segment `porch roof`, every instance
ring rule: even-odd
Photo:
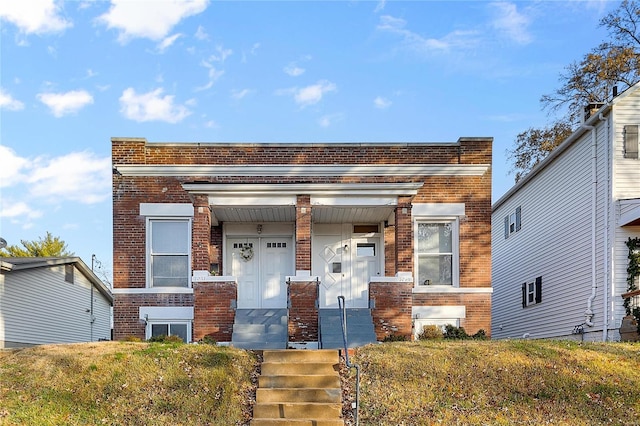
[[[620,206],[620,213],[619,226],[640,226],[640,198],[633,199],[619,200]]]
[[[415,195],[423,185],[422,181],[406,183],[321,184],[224,184],[194,183],[182,184],[183,188],[190,193],[208,196],[215,222],[294,222],[296,217],[296,195],[310,195],[312,207],[313,221],[319,223],[373,223],[388,220],[397,204],[397,197],[401,195]]]

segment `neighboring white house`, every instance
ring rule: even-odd
[[[583,125],[492,206],[492,338],[572,338],[596,341],[619,340],[619,328],[625,313],[621,294],[627,293],[628,239],[640,237],[640,161],[638,154],[638,130],[640,123],[640,85],[636,84],[604,105],[590,109]]]
[[[0,258],[0,348],[22,347],[40,344],[83,342],[111,339],[111,308],[113,304],[113,298],[110,291],[105,285],[79,257],[52,258],[25,258]]]

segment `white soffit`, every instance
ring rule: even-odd
[[[317,184],[313,183],[303,184],[221,184],[199,183],[186,183],[181,185],[185,190],[194,194],[206,194],[213,198],[221,198],[233,197],[245,199],[253,197],[271,197],[275,196],[284,198],[288,195],[295,196],[301,194],[307,194],[313,196],[372,196],[381,197],[397,195],[415,195],[419,189],[423,186],[424,182],[409,182],[407,183],[365,183],[343,184]],[[289,205],[288,201],[284,205]]]
[[[620,226],[634,225],[639,224],[640,218],[640,199],[635,199],[631,200],[620,200],[621,211],[620,218],[619,222]]]
[[[414,176],[418,175],[433,176],[482,176],[489,168],[490,164],[403,164],[361,165],[332,165],[300,164],[298,165],[115,165],[114,169],[123,176],[167,176],[200,177],[225,176],[242,177],[267,176],[274,177],[317,177],[340,176]]]
[[[312,206],[347,206],[354,207],[391,206],[397,206],[397,197],[382,197],[372,196],[368,197],[340,196],[312,196],[310,201]]]

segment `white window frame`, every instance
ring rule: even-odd
[[[147,288],[191,288],[192,284],[191,280],[192,272],[191,258],[192,226],[192,217],[161,217],[153,216],[151,217],[146,217],[146,284]],[[152,227],[154,222],[187,222],[187,253],[173,253],[171,254],[183,255],[187,255],[187,285],[174,287],[168,286],[163,286],[153,287],[153,279],[152,258],[153,254],[151,250],[152,244],[151,238],[152,234]]]
[[[419,224],[429,223],[442,224],[451,223],[452,263],[452,284],[430,284],[429,287],[455,288],[460,286],[459,279],[459,258],[460,244],[459,239],[460,229],[460,221],[458,216],[453,217],[414,217],[414,237],[413,241],[414,249],[414,286],[417,288],[424,288],[428,286],[420,282],[419,263],[420,254],[418,251],[418,232]]]
[[[148,320],[146,326],[145,337],[148,341],[152,336],[152,325],[168,325],[169,335],[171,335],[170,330],[172,325],[186,325],[186,336],[187,338],[185,343],[190,343],[192,334],[192,321],[179,320],[161,319],[156,320]]]

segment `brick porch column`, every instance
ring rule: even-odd
[[[369,292],[370,304],[376,307],[372,310],[372,314],[377,341],[382,341],[386,337],[393,335],[399,335],[404,336],[407,340],[411,340],[412,324],[412,294],[413,282],[405,281],[401,278],[388,277],[386,282],[383,277],[379,281],[369,282],[370,289]]]
[[[296,223],[295,227],[296,249],[296,270],[311,271],[311,212],[310,195],[298,195],[296,205]]]
[[[290,302],[288,332],[290,342],[318,342],[318,312],[317,301],[319,288],[318,287],[318,282],[307,279],[299,278],[300,281],[292,279],[289,283],[289,294]]]
[[[398,197],[398,205],[395,212],[395,244],[396,266],[396,273],[401,272],[408,272],[413,274],[413,237],[411,197]]]
[[[205,336],[209,336],[219,342],[230,342],[232,337],[233,325],[235,317],[235,303],[237,296],[237,286],[235,281],[225,281],[224,278],[214,277],[208,277],[209,281],[193,283],[194,293],[194,316],[193,335],[194,341],[202,340]]]
[[[192,227],[192,260],[193,270],[204,270],[209,271],[210,265],[209,250],[211,214],[207,195],[195,195],[193,203],[194,205],[194,215]]]

